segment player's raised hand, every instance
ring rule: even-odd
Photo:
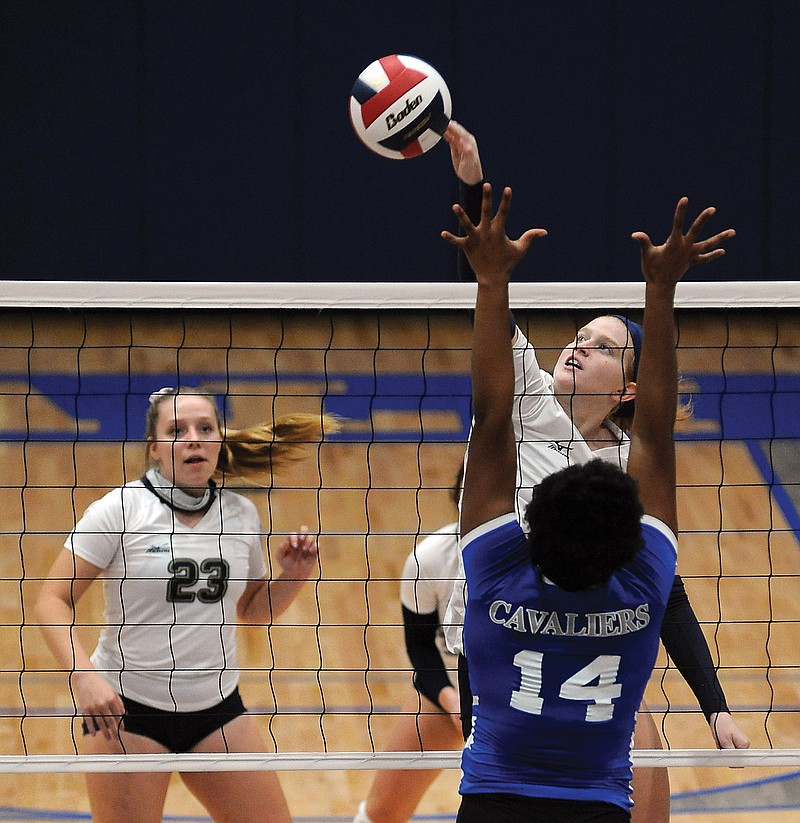
[[[291,534],[282,542],[277,551],[276,558],[282,570],[284,578],[304,580],[308,578],[316,564],[318,553],[317,544],[313,535],[309,534],[308,527],[304,525],[300,527],[297,533]]]
[[[526,230],[517,240],[511,240],[506,233],[506,222],[512,200],[512,192],[509,186],[505,188],[496,214],[492,215],[492,191],[489,183],[483,185],[481,219],[477,226],[473,224],[462,208],[457,204],[452,207],[466,233],[463,237],[457,236],[448,231],[444,231],[440,234],[445,240],[461,248],[466,255],[479,283],[486,282],[494,282],[498,276],[507,280],[513,270],[526,254],[534,240],[547,234],[546,230],[540,228]]]
[[[677,283],[691,266],[709,262],[725,254],[725,249],[720,245],[735,235],[734,229],[728,229],[704,240],[697,239],[707,220],[717,211],[714,207],[708,207],[699,214],[685,234],[683,230],[688,198],[682,197],[678,202],[674,213],[672,231],[663,245],[655,246],[645,232],[635,232],[630,236],[640,245],[642,273],[646,282],[673,285]]]
[[[483,178],[483,172],[478,150],[477,142],[474,136],[458,122],[451,119],[443,135],[445,141],[449,144],[454,171],[460,180],[464,183],[471,186],[481,182]]]

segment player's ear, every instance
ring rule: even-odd
[[[636,381],[628,381],[620,393],[620,403],[628,402],[635,399],[636,393]]]

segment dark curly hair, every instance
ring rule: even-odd
[[[529,545],[532,560],[546,577],[565,590],[576,591],[604,585],[615,571],[632,559],[643,545],[640,522],[643,512],[635,481],[614,465],[598,458],[581,465],[571,466],[545,478],[536,488],[532,499],[526,510],[526,517],[530,528]]]

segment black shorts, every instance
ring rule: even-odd
[[[229,696],[214,706],[194,712],[181,712],[167,711],[145,705],[122,696],[124,707],[123,727],[125,731],[147,737],[159,743],[173,753],[183,753],[188,752],[204,739],[240,715],[247,713],[237,687]],[[83,733],[88,734],[88,726],[83,722]]]
[[[547,821],[547,823],[630,823],[630,812],[614,804],[596,801],[569,800],[552,798],[539,798],[500,793],[489,793],[485,794],[463,794],[457,817],[455,823],[496,823],[501,820],[505,823],[530,823],[535,820]]]

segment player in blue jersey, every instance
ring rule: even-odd
[[[512,333],[516,384],[513,418],[517,443],[517,512],[524,525],[524,513],[534,488],[545,476],[562,468],[600,457],[626,470],[630,442],[628,433],[634,418],[635,399],[620,398],[622,388],[628,393],[635,384],[642,339],[642,327],[619,315],[597,316],[577,331],[574,341],[566,345],[551,375],[539,366],[535,349],[510,314],[509,325]],[[747,748],[751,744],[730,713],[716,667],[680,575],[676,573],[660,634],[666,652],[694,693],[718,748]],[[450,146],[453,166],[460,183],[461,204],[470,219],[477,223],[481,211],[483,170],[476,138],[461,125],[452,120],[444,136]],[[669,820],[670,790],[667,767],[634,769],[632,784],[633,823],[665,823]],[[465,607],[464,569],[459,563],[459,579],[452,592],[445,619],[448,649],[462,653],[461,632]],[[660,749],[663,745],[651,713],[643,701],[637,716],[634,749]],[[458,667],[462,722],[465,740],[471,727],[472,700],[465,657],[460,653]],[[474,274],[463,254],[458,255],[461,280],[474,281]],[[676,420],[690,416],[689,405],[680,407]],[[615,345],[610,349],[604,344],[609,337]]]
[[[599,459],[566,468],[541,481],[526,512],[530,532],[526,535],[516,515],[516,451],[512,420],[514,377],[511,340],[506,331],[509,274],[544,230],[532,229],[513,242],[504,231],[512,193],[507,188],[493,218],[489,184],[484,187],[480,222],[476,227],[458,205],[454,207],[466,236],[442,235],[465,252],[478,280],[472,355],[474,423],[470,439],[461,515],[462,550],[469,593],[464,628],[464,642],[474,699],[473,728],[462,758],[460,823],[495,821],[626,821],[630,819],[631,741],[637,711],[657,654],[660,626],[675,574],[677,525],[673,431],[677,401],[677,373],[673,313],[675,286],[690,266],[723,255],[721,244],[735,233],[730,229],[703,241],[697,237],[714,209],[704,209],[684,235],[685,197],[677,203],[671,235],[663,245],[655,247],[645,233],[637,233],[646,285],[644,331],[627,474]]]

